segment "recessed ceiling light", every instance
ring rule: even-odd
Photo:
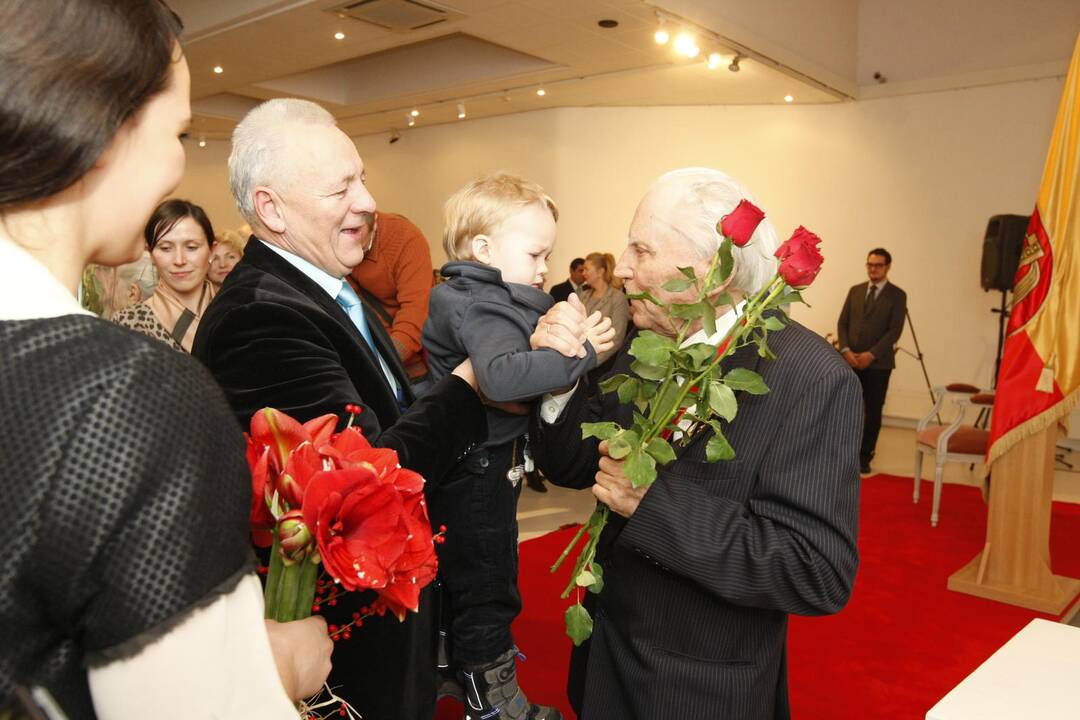
[[[410,116],[414,118],[419,116],[421,112],[417,109],[415,108],[410,111]]]
[[[458,119],[466,119],[466,112],[464,103],[457,103],[457,109],[458,113],[457,115]]]
[[[789,94],[784,96],[784,98],[785,102],[790,103],[794,101],[794,97]]]
[[[201,148],[205,148],[207,144],[206,140],[204,138],[200,138],[198,145]]]
[[[337,32],[334,34],[334,38],[339,41],[345,39],[345,34],[342,32]]]
[[[542,87],[537,89],[536,94],[538,96],[542,97],[546,95],[546,91]]]
[[[415,119],[410,117],[408,121],[408,126],[411,127],[415,126],[416,122]]]
[[[616,28],[619,24],[618,20],[611,19],[602,19],[598,21],[599,27],[607,29]]]
[[[218,65],[213,68],[213,72],[216,74],[220,74],[223,73],[223,67],[219,65]]]

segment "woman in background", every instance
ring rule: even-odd
[[[249,235],[244,235],[237,231],[227,230],[216,235],[211,252],[210,259],[209,280],[216,288],[220,288],[221,284],[243,256],[246,243]]]
[[[114,322],[166,343],[175,349],[190,353],[199,320],[216,292],[216,287],[209,280],[211,246],[215,237],[209,220],[202,208],[186,200],[170,199],[156,208],[144,230],[146,244],[159,276],[158,288],[145,302],[134,305],[113,316]]]
[[[586,316],[598,310],[602,315],[611,319],[612,327],[616,332],[612,348],[598,355],[596,368],[589,373],[590,382],[594,385],[610,368],[618,351],[624,343],[629,319],[629,306],[625,294],[615,286],[613,273],[615,261],[612,255],[595,252],[587,255],[585,259],[584,272],[585,282],[588,287],[579,291],[579,295],[586,308]]]
[[[0,325],[0,545],[4,550],[0,605],[0,717],[132,718],[297,718],[292,700],[314,694],[328,674],[331,645],[322,618],[280,624],[263,621],[262,591],[251,560],[247,522],[252,494],[243,438],[219,388],[196,360],[88,314],[75,299],[84,267],[90,263],[112,266],[135,261],[143,251],[142,226],[154,207],[176,187],[184,171],[183,135],[190,119],[190,74],[178,42],[180,22],[160,0],[2,0],[0,4]]]

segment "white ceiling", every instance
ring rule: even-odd
[[[831,103],[884,92],[871,76],[876,71],[897,82],[889,89],[927,89],[927,82],[947,85],[978,70],[984,82],[1022,77],[1064,71],[1080,21],[1078,0],[904,0],[724,0],[491,0],[352,0],[363,9],[417,10],[416,2],[451,11],[445,21],[415,30],[395,31],[335,13],[346,0],[168,0],[185,22],[185,49],[192,72],[193,134],[224,139],[246,111],[264,99],[281,96],[307,97],[327,107],[351,136],[405,129],[411,108],[419,109],[418,126],[458,121],[458,104],[464,102],[467,119],[562,106],[611,106],[729,104],[784,104],[784,95],[793,95],[796,103]],[[660,9],[673,33],[681,22],[695,31],[703,53],[693,62],[652,40]],[[724,56],[720,67],[710,71],[702,60],[713,49]],[[725,69],[736,51],[744,56],[737,74]],[[619,23],[610,30],[597,25],[605,18]]]

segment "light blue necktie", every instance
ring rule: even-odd
[[[403,395],[400,385],[386,362],[381,355],[374,341],[366,318],[361,300],[349,283],[345,281],[335,300],[346,312],[354,325],[358,330],[377,359],[385,376],[391,387],[399,403],[403,402]]]

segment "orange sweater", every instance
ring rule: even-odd
[[[387,328],[410,377],[415,378],[423,376],[427,370],[421,351],[421,333],[428,314],[429,296],[432,285],[432,264],[427,240],[418,227],[401,215],[379,211],[377,215],[377,233],[373,246],[360,265],[353,269],[349,279],[353,287],[362,288],[376,297],[393,321]]]

